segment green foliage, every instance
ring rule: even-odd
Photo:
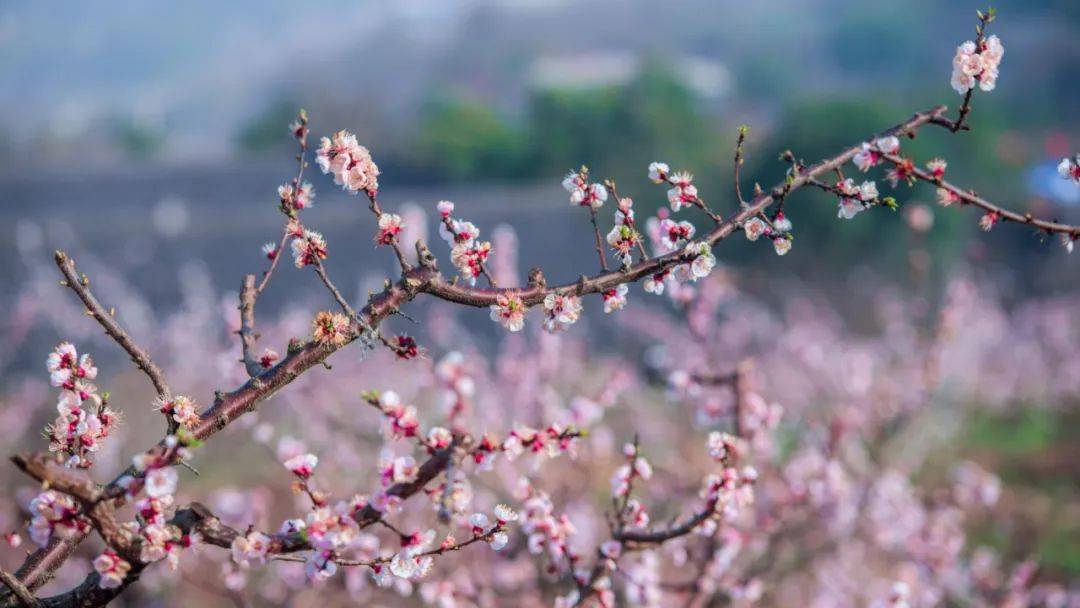
[[[460,99],[447,99],[429,103],[422,112],[421,129],[416,145],[419,160],[427,168],[440,177],[448,179],[497,178],[519,177],[527,172],[526,143],[521,132],[507,123],[490,108],[479,103]]]

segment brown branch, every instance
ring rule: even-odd
[[[741,209],[745,202],[742,195],[740,181],[740,174],[741,168],[744,163],[743,149],[748,129],[746,125],[741,125],[738,129],[738,133],[735,151],[734,162],[734,189],[737,201]]]
[[[5,570],[0,569],[0,580],[15,596],[19,601],[21,606],[28,608],[37,608],[43,605],[34,596],[20,581]]]
[[[600,262],[602,270],[607,272],[609,268],[604,251],[603,242],[597,219],[596,209],[590,205],[589,209],[590,213],[590,219],[594,232],[596,249]]]
[[[242,348],[242,361],[250,378],[256,378],[264,371],[256,358],[254,350],[258,335],[254,332],[255,316],[254,310],[258,293],[255,284],[255,276],[250,274],[245,276],[239,296],[240,303],[239,307],[241,320],[241,326],[237,333],[240,337]]]
[[[1022,214],[1012,211],[991,202],[979,196],[972,191],[963,189],[943,179],[936,178],[932,175],[919,167],[913,167],[912,173],[917,179],[934,185],[950,192],[959,198],[962,203],[970,204],[997,215],[1002,221],[1009,221],[1033,226],[1048,233],[1057,233],[1066,234],[1076,237],[1080,237],[1080,226],[1076,226],[1037,218],[1028,213]],[[884,158],[894,165],[898,165],[904,162],[903,158],[894,154],[884,154]]]
[[[149,355],[115,320],[113,312],[107,310],[97,299],[89,288],[89,280],[86,275],[77,272],[74,261],[66,252],[58,250],[55,254],[55,262],[66,279],[62,284],[73,290],[87,308],[87,314],[95,319],[102,326],[106,333],[110,337],[128,353],[136,366],[148,376],[160,398],[169,398],[170,391],[161,369],[151,360]]]

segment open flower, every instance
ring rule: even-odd
[[[280,202],[280,207],[283,212],[292,217],[295,212],[309,208],[313,206],[314,192],[311,183],[303,182],[298,190],[292,183],[279,186],[278,191]]]
[[[747,240],[752,241],[756,241],[761,236],[768,233],[769,229],[766,223],[762,220],[760,218],[754,217],[744,223],[743,227]]]
[[[316,153],[316,160],[322,171],[333,175],[335,183],[352,192],[366,191],[369,195],[377,192],[379,169],[372,159],[368,149],[358,144],[356,136],[342,129],[329,138],[322,138],[320,147]]]
[[[316,316],[313,322],[313,337],[316,342],[322,345],[340,347],[348,341],[349,321],[345,315],[321,310]]]
[[[582,309],[580,298],[572,295],[561,295],[552,293],[544,297],[543,306],[545,314],[544,328],[548,331],[554,333],[562,330],[576,322],[580,316]]]
[[[499,323],[512,332],[520,331],[524,326],[524,320],[527,309],[519,296],[512,294],[500,294],[497,298],[496,304],[491,305],[490,310],[491,319]]]
[[[791,239],[787,236],[777,236],[773,238],[774,250],[779,257],[785,255],[790,251],[792,244]]]
[[[632,262],[632,253],[634,249],[640,241],[640,235],[631,225],[621,224],[613,227],[606,237],[607,242],[615,252],[624,266],[630,266]]]
[[[1004,53],[1004,48],[998,37],[994,35],[987,38],[977,47],[975,42],[967,41],[958,46],[952,62],[953,70],[951,78],[951,85],[959,94],[965,94],[977,85],[982,91],[992,91],[995,87],[1000,63]]]
[[[664,218],[659,224],[660,241],[667,250],[674,250],[680,242],[690,240],[694,235],[696,229],[692,223],[685,221],[676,222],[668,218]]]
[[[271,541],[270,537],[257,531],[252,531],[245,535],[239,535],[233,539],[230,549],[233,561],[242,568],[247,568],[254,564],[260,565],[266,563]]]
[[[379,216],[378,223],[379,230],[375,238],[376,243],[380,245],[388,245],[396,241],[398,235],[402,230],[404,226],[404,222],[400,216],[396,214],[383,213]]]
[[[667,181],[670,170],[669,166],[665,163],[659,162],[651,162],[648,167],[648,176],[650,180],[657,184]]]
[[[154,406],[156,410],[171,417],[177,423],[189,429],[193,429],[200,421],[198,406],[192,399],[184,396],[177,396],[168,398],[159,398],[155,400]]]
[[[693,175],[686,172],[678,172],[670,176],[670,182],[673,187],[669,189],[667,194],[669,203],[673,211],[678,211],[685,206],[692,205],[698,201],[698,192],[697,187],[693,185]]]
[[[705,242],[690,242],[684,250],[685,255],[689,256],[693,256],[690,266],[690,275],[693,281],[706,277],[710,274],[716,263],[716,259],[712,252],[711,247]]]
[[[147,495],[153,498],[160,498],[175,494],[178,482],[178,475],[176,471],[173,467],[160,467],[150,470],[146,475],[146,491]]]
[[[1058,165],[1057,170],[1062,179],[1073,181],[1075,183],[1080,184],[1080,154],[1072,158],[1067,157],[1062,159]]]
[[[604,312],[608,314],[624,308],[627,302],[628,287],[624,284],[620,284],[614,288],[603,292],[602,296],[604,303]]]
[[[114,551],[110,549],[96,557],[93,561],[93,565],[100,578],[98,584],[100,588],[107,589],[120,587],[123,583],[124,579],[131,568],[131,565]]]
[[[297,268],[315,264],[319,261],[327,258],[328,254],[326,242],[321,233],[309,230],[304,230],[301,236],[294,239],[291,245],[295,264]]]

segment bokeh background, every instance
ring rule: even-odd
[[[460,213],[511,244],[517,271],[541,265],[550,279],[569,280],[591,256],[591,228],[558,185],[566,170],[587,164],[595,176],[612,177],[643,215],[664,204],[663,192],[646,181],[645,166],[657,159],[694,172],[704,197],[723,213],[732,209],[731,159],[737,126],[750,125],[743,189],[777,183],[786,169],[776,156],[786,149],[811,162],[937,103],[959,104],[948,80],[954,46],[973,37],[975,2],[802,0],[582,1],[567,0],[340,2],[308,1],[45,3],[10,0],[0,4],[0,251],[0,342],[0,396],[42,406],[16,412],[26,436],[4,439],[7,447],[36,445],[34,429],[51,415],[40,364],[60,338],[80,337],[93,347],[101,368],[122,362],[55,284],[50,252],[64,247],[107,289],[129,324],[149,341],[166,342],[165,332],[210,331],[191,310],[198,304],[226,316],[242,275],[262,268],[259,246],[279,233],[276,187],[293,175],[294,151],[285,127],[300,107],[308,109],[315,138],[342,128],[354,131],[379,162],[383,208],[431,211],[438,199],[454,200]],[[936,208],[931,188],[898,189],[899,214],[876,210],[849,221],[835,220],[835,204],[817,193],[800,193],[787,206],[798,239],[786,258],[734,238],[717,252],[742,292],[777,311],[797,297],[825,307],[848,335],[882,336],[874,296],[894,293],[917,331],[933,332],[937,309],[958,277],[977,285],[1005,315],[1046,301],[1080,303],[1080,256],[1014,225],[979,233],[976,212]],[[953,180],[1017,210],[1080,223],[1080,188],[1057,177],[1055,164],[1080,148],[1080,4],[1066,0],[1000,1],[994,29],[1007,48],[997,91],[976,95],[971,132],[954,136],[928,129],[906,149],[919,158],[946,157]],[[1076,392],[1065,390],[977,415],[959,434],[961,447],[1023,490],[1019,501],[1042,505],[1033,533],[984,533],[985,541],[1040,557],[1058,580],[1080,575]],[[362,204],[311,172],[318,198],[304,221],[327,235],[336,281],[358,302],[393,269],[391,257],[371,246],[373,224]],[[312,275],[285,266],[259,313],[273,319],[326,305]],[[600,353],[630,345],[611,324],[599,319],[586,327]],[[495,326],[479,311],[460,319],[482,339],[495,339]],[[1077,337],[1076,317],[1064,315],[1059,335]],[[909,221],[913,208],[930,212],[930,227]],[[133,414],[132,433],[157,422]],[[8,510],[0,522],[15,528],[18,511]],[[23,481],[5,476],[12,497]],[[430,329],[405,327],[425,338]]]

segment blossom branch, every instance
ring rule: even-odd
[[[1053,220],[1048,220],[1037,218],[1028,213],[1021,214],[1007,209],[991,202],[969,190],[965,190],[923,169],[916,166],[909,160],[894,154],[884,154],[883,158],[897,167],[904,167],[904,171],[913,178],[926,182],[946,191],[962,203],[973,205],[982,209],[995,218],[994,222],[1001,221],[1009,221],[1033,226],[1049,234],[1056,233],[1068,235],[1075,239],[1080,237],[1080,226],[1066,224]]]
[[[87,275],[77,272],[74,261],[66,252],[57,250],[55,254],[55,262],[66,279],[61,283],[72,290],[87,307],[87,315],[94,318],[103,328],[106,334],[127,352],[137,367],[147,375],[160,398],[168,398],[170,390],[162,371],[151,359],[149,355],[119,324],[114,317],[114,311],[106,310],[90,290]]]

